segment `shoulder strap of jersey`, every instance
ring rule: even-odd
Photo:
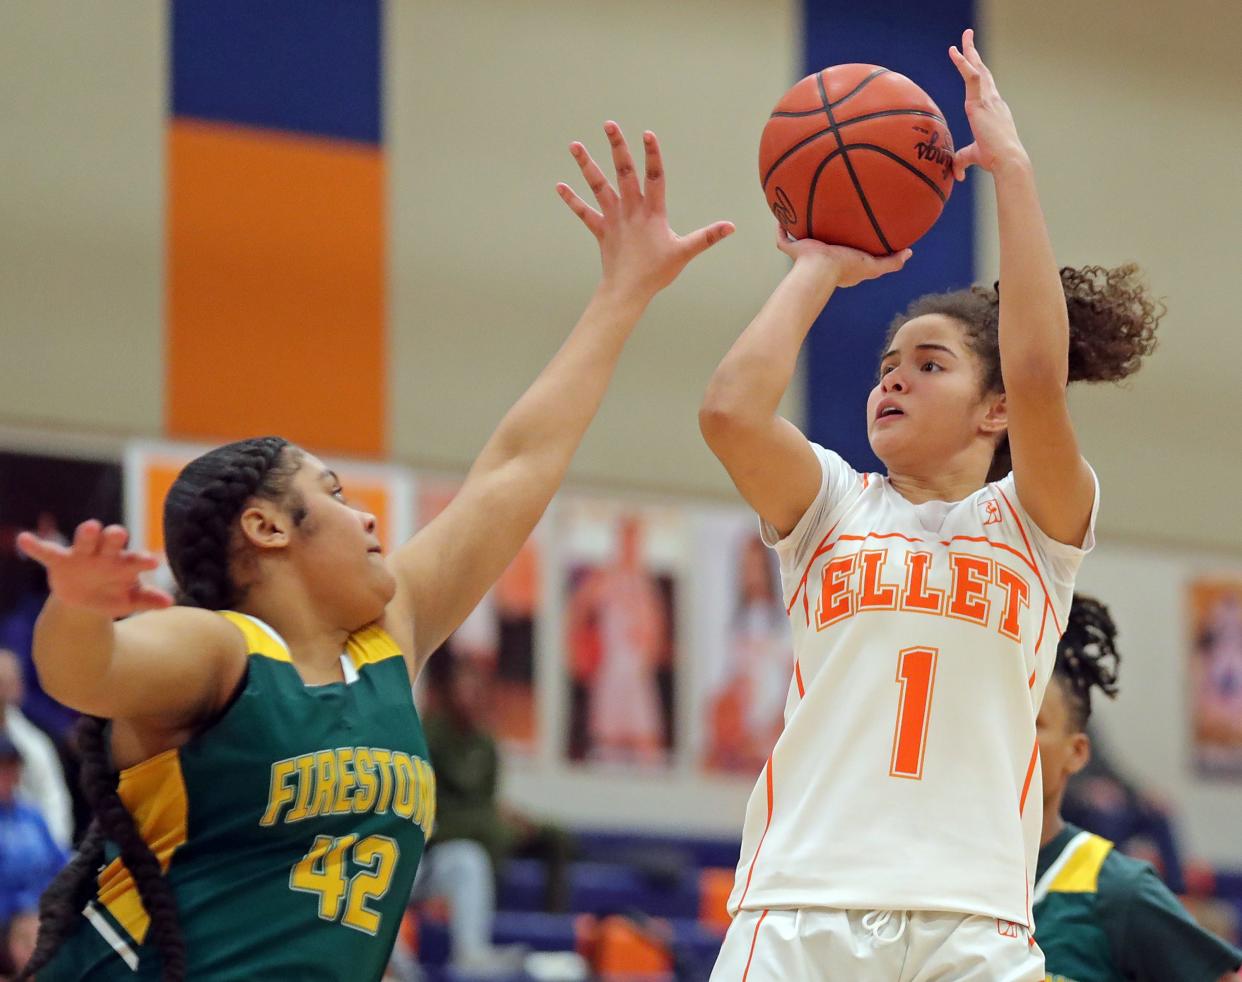
[[[248,655],[259,655],[283,662],[292,662],[291,656],[283,639],[268,625],[253,616],[233,611],[219,611],[220,615],[239,629],[245,638]]]
[[[1033,902],[1038,903],[1048,892],[1065,893],[1097,893],[1099,873],[1107,857],[1114,847],[1115,843],[1083,830],[1073,837],[1057,859],[1051,865],[1037,884],[1034,893]]]
[[[377,624],[372,624],[350,635],[346,645],[348,655],[355,668],[359,668],[363,665],[386,660],[395,657],[401,657],[402,651],[389,633]]]

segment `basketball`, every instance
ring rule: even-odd
[[[769,118],[760,141],[759,170],[768,205],[782,226],[792,236],[848,246],[877,255],[893,254],[917,241],[936,222],[953,188],[953,143],[946,120],[934,101],[912,80],[875,64],[836,65],[802,79],[781,98]]]

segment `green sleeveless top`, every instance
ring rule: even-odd
[[[186,946],[189,979],[379,980],[387,963],[435,815],[435,782],[404,659],[390,635],[374,625],[349,636],[343,660],[346,682],[307,687],[302,681],[281,638],[259,620],[231,612],[222,613],[243,632],[251,655],[241,690],[219,720],[179,749],[167,751],[121,772],[119,792],[175,891]],[[97,894],[75,930],[39,978],[40,982],[73,979],[160,979],[158,950],[146,942],[149,920],[129,873],[117,858],[100,873]]]

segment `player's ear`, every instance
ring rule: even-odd
[[[1066,767],[1071,775],[1079,772],[1089,763],[1091,756],[1091,744],[1090,737],[1084,732],[1078,732],[1072,737],[1070,743],[1070,751],[1066,761]]]
[[[251,545],[260,549],[280,549],[288,546],[290,538],[290,520],[275,503],[265,499],[258,499],[245,509],[240,517],[240,523],[244,539]]]
[[[983,432],[989,435],[999,434],[1007,430],[1008,422],[1006,397],[1004,393],[990,393],[984,398],[985,414],[980,425]]]

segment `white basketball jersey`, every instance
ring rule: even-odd
[[[1037,856],[1042,818],[1042,789],[1034,722],[1054,661],[1080,563],[1093,544],[1092,530],[1080,550],[1053,540],[1036,528],[1017,498],[1012,474],[956,503],[910,504],[881,474],[859,474],[833,452],[812,444],[824,471],[819,495],[791,533],[779,542],[771,526],[762,531],[779,555],[796,659],[785,715],[785,728],[749,800],[731,910],[800,907],[942,910],[981,914],[1031,926],[1029,892]]]

